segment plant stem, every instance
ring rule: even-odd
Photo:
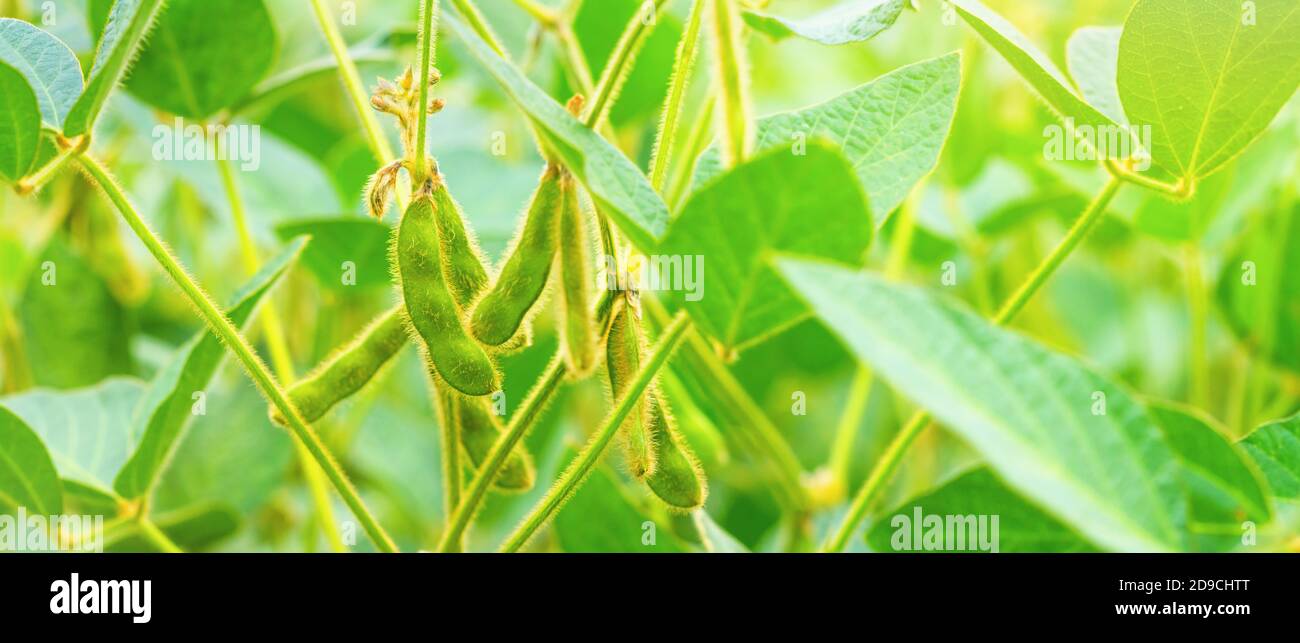
[[[1190,322],[1189,369],[1189,400],[1192,405],[1202,409],[1208,409],[1209,397],[1208,385],[1209,381],[1209,370],[1206,344],[1207,338],[1208,306],[1201,254],[1194,242],[1188,242],[1184,249],[1184,265]]]
[[[53,159],[35,172],[19,181],[15,186],[16,191],[21,195],[29,194],[38,190],[63,168],[77,152],[77,148],[71,148],[60,149]]]
[[[594,88],[594,81],[579,42],[570,24],[566,23],[557,23],[553,30],[561,45],[570,70],[575,76],[574,80],[580,93],[591,95]]]
[[[262,393],[284,416],[294,434],[302,441],[379,550],[387,552],[396,551],[396,546],[374,519],[347,478],[312,429],[303,421],[299,412],[248,342],[197,283],[188,275],[177,260],[144,221],[122,190],[101,164],[88,154],[78,155],[79,163],[115,206],[133,231],[172,280],[182,291],[214,334],[231,350]]]
[[[163,553],[184,553],[182,549],[151,521],[142,515],[137,521],[139,533],[147,540],[156,547]]]
[[[347,552],[347,548],[338,532],[324,474],[315,463],[302,441],[294,438],[296,454],[312,499],[316,520],[332,549],[337,553]],[[232,162],[216,155],[218,168],[232,213],[245,272],[250,275],[256,274],[261,264],[247,221],[247,212],[239,191]],[[261,309],[260,318],[273,366],[279,379],[287,386],[292,384],[296,377],[283,326],[276,309],[269,302]]]
[[[503,59],[509,60],[509,55],[479,9],[473,4],[472,0],[450,0],[458,13],[481,38]]]
[[[553,28],[560,20],[558,13],[554,10],[540,4],[532,0],[514,0],[515,4],[537,21],[545,28]]]
[[[437,34],[435,18],[438,10],[438,0],[421,0],[420,7],[418,70],[415,81],[418,88],[417,115],[417,125],[411,153],[413,157],[411,162],[414,169],[412,175],[412,186],[415,190],[424,183],[428,175],[428,166],[425,153],[427,140],[428,114],[430,83],[430,73],[433,68],[433,59]]]
[[[463,480],[459,455],[460,444],[459,427],[459,415],[455,407],[456,402],[451,393],[440,389],[434,395],[439,408],[442,445],[442,458],[444,493],[444,502],[447,522],[450,524],[461,501]],[[462,538],[458,538],[448,542],[449,551],[459,552],[463,549]]]
[[[1114,178],[1154,191],[1162,193],[1179,201],[1188,201],[1195,195],[1195,184],[1187,181],[1181,181],[1177,184],[1171,184],[1151,178],[1130,169],[1120,162],[1113,159],[1109,159],[1104,162],[1106,168]]]
[[[839,490],[846,490],[849,484],[851,460],[856,440],[870,397],[873,385],[873,374],[869,368],[859,367],[850,386],[847,403],[833,440],[829,461],[833,483],[833,487],[837,490],[836,497],[840,497]]]
[[[631,61],[643,45],[648,35],[657,23],[657,13],[667,0],[655,0],[653,5],[646,5],[636,11],[613,50],[589,101],[586,115],[583,120],[588,127],[595,128],[605,116],[611,104],[632,68]],[[650,11],[655,12],[648,16],[642,14]]]
[[[684,311],[679,313],[665,329],[640,370],[619,402],[607,417],[599,431],[593,436],[584,449],[563,473],[552,488],[502,546],[502,552],[511,553],[518,551],[551,516],[576,488],[580,486],[599,459],[626,417],[672,354],[689,327],[689,320]]]
[[[1101,219],[1120,186],[1120,180],[1112,177],[1076,221],[1065,238],[1038,267],[1004,305],[994,321],[996,325],[1003,326],[1010,322],[1037,293],[1063,263],[1082,242]],[[844,520],[822,549],[827,552],[841,552],[884,486],[892,477],[910,446],[930,423],[931,419],[928,413],[922,411],[915,414],[897,434],[873,468],[867,480],[857,493]]]
[[[654,147],[649,178],[653,189],[662,195],[667,181],[673,141],[675,140],[690,78],[698,52],[698,43],[702,22],[702,17],[706,0],[693,0],[686,28],[678,45],[668,93]]]
[[[718,110],[724,121],[721,139],[722,162],[724,167],[732,167],[744,161],[752,152],[755,140],[752,106],[748,94],[748,67],[735,0],[712,0],[713,19],[711,24],[715,55]]]
[[[715,101],[709,100],[702,105],[702,111],[697,117],[696,122],[689,135],[684,149],[686,162],[675,163],[665,198],[670,210],[675,211],[687,195],[691,185],[698,160],[710,142],[714,121]]]
[[[337,62],[342,81],[366,133],[367,140],[373,154],[381,164],[388,164],[395,158],[392,148],[370,106],[368,94],[364,87],[357,67],[348,52],[346,43],[332,17],[325,6],[324,0],[311,0],[316,16],[330,48]]]

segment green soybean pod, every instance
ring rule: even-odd
[[[472,313],[470,326],[473,334],[479,341],[491,346],[502,346],[518,333],[545,290],[558,247],[559,217],[564,198],[561,176],[566,172],[555,163],[548,163],[528,209],[524,222],[514,241],[492,289],[477,302]]]
[[[483,253],[479,247],[476,239],[465,223],[462,209],[449,192],[444,181],[440,179],[435,182],[431,197],[440,246],[443,267],[451,293],[459,308],[464,309],[486,289],[490,282]]]
[[[701,466],[677,428],[675,420],[665,398],[655,390],[646,395],[650,400],[651,420],[656,458],[656,467],[654,472],[646,478],[646,483],[653,493],[672,509],[688,511],[702,507],[707,497],[707,482]]]
[[[419,197],[409,206],[399,225],[395,245],[398,273],[409,322],[421,339],[426,357],[441,380],[465,395],[485,397],[498,389],[495,366],[485,351],[468,333],[444,272],[434,210],[434,203],[429,197]]]
[[[402,312],[403,306],[399,305],[375,320],[346,346],[334,353],[288,391],[289,397],[307,423],[314,423],[336,405],[360,391],[410,340]],[[286,425],[283,416],[273,408],[270,415],[277,424]]]
[[[645,348],[638,320],[630,306],[624,305],[619,308],[611,324],[606,347],[606,363],[612,398],[618,401],[640,369]],[[653,442],[652,413],[647,396],[643,395],[623,422],[618,433],[629,472],[635,478],[644,479],[656,470],[656,450]]]
[[[566,171],[561,178],[563,202],[560,214],[559,235],[560,291],[562,318],[561,330],[564,342],[566,365],[575,378],[586,377],[596,366],[597,346],[591,289],[593,281],[590,270],[589,241],[576,180]]]
[[[475,470],[481,466],[500,435],[504,430],[496,416],[487,408],[485,400],[462,398],[458,399],[461,443]],[[521,492],[531,489],[535,480],[535,470],[531,459],[522,447],[516,447],[510,454],[494,482],[495,487],[504,491]]]

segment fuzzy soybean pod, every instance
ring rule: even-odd
[[[690,511],[703,506],[707,496],[707,482],[701,466],[677,428],[676,422],[664,396],[655,389],[648,394],[656,464],[655,470],[644,480],[651,491],[672,509]]]
[[[590,270],[589,243],[585,218],[576,181],[567,171],[561,178],[563,199],[559,225],[559,254],[560,272],[561,326],[566,364],[574,378],[584,377],[596,367],[597,345],[591,290],[593,282]]]
[[[471,318],[471,331],[478,340],[490,346],[501,346],[516,335],[545,290],[558,247],[559,216],[564,200],[562,176],[567,173],[557,164],[548,163],[528,210],[525,220],[498,275],[494,287],[475,305]]]
[[[620,306],[611,324],[606,347],[606,364],[612,397],[616,402],[624,394],[628,385],[640,370],[645,348],[639,322],[630,306]],[[652,410],[648,401],[650,396],[642,396],[619,428],[619,438],[629,473],[637,479],[644,479],[655,471],[657,451],[653,443]]]
[[[431,197],[444,269],[453,298],[461,307],[477,298],[487,287],[490,281],[484,257],[476,239],[465,224],[463,212],[460,206],[451,195],[444,181],[436,180]]]
[[[419,197],[411,204],[399,224],[395,246],[398,274],[410,324],[422,341],[426,354],[439,378],[453,388],[468,396],[484,396],[498,390],[496,370],[492,361],[482,347],[469,335],[445,273],[434,210],[435,201],[427,197]]]
[[[298,409],[306,422],[314,423],[336,405],[360,391],[410,340],[402,312],[403,307],[399,305],[375,320],[350,343],[325,361],[310,374],[294,385],[288,392],[290,399]],[[279,425],[286,425],[283,416],[273,407],[270,417]]]
[[[500,435],[504,430],[497,418],[486,406],[485,400],[460,397],[457,401],[461,443],[475,469],[481,466]],[[535,471],[532,460],[522,447],[516,447],[511,453],[494,481],[494,486],[500,490],[518,492],[526,491],[532,488],[535,478]]]

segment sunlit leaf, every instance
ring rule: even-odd
[[[21,72],[28,82],[36,96],[44,125],[59,131],[67,114],[84,88],[80,65],[74,53],[63,42],[46,32],[24,21],[0,17],[0,60]]]
[[[908,4],[908,0],[854,0],[845,2],[808,17],[800,19],[792,19],[769,15],[756,11],[747,11],[742,14],[745,21],[750,27],[778,39],[797,36],[827,45],[838,45],[869,40],[890,27],[896,22]]]
[[[1079,364],[921,289],[890,284],[874,276],[814,263],[785,260],[780,263],[784,276],[804,295],[820,317],[861,360],[978,451],[1006,484],[1101,548],[1124,551],[1166,551],[1183,549],[1187,507],[1181,486],[1179,461],[1146,410],[1125,391]]]

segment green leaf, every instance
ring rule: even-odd
[[[183,436],[162,473],[154,494],[155,512],[168,513],[215,503],[224,504],[243,516],[247,516],[264,504],[269,496],[284,483],[286,474],[293,461],[293,442],[288,433],[272,424],[267,415],[265,402],[252,387],[243,385],[225,388],[210,387],[207,402],[207,413],[195,418]]]
[[[1273,496],[1289,500],[1300,500],[1300,414],[1290,418],[1263,425],[1241,440],[1240,445],[1250,456],[1262,472],[1269,485]]]
[[[755,11],[745,11],[742,15],[747,25],[778,40],[793,36],[797,36],[827,45],[838,45],[869,40],[890,27],[896,22],[907,4],[907,0],[855,0],[845,2],[803,19],[791,19],[768,15]]]
[[[1254,19],[1237,0],[1139,0],[1127,18],[1120,44],[1118,74],[1119,93],[1131,124],[1152,127],[1152,161],[1174,176],[1195,181],[1215,173],[1257,139],[1300,85],[1300,5],[1293,0],[1258,0],[1252,4]]]
[[[44,125],[55,130],[61,130],[64,119],[84,87],[80,64],[71,49],[56,37],[24,21],[0,17],[0,61],[13,67],[23,74],[36,96]]]
[[[750,553],[748,549],[732,535],[716,523],[708,513],[703,510],[697,510],[692,513],[705,550],[710,553]]]
[[[1087,26],[1076,30],[1067,43],[1067,67],[1084,99],[1115,123],[1127,123],[1118,88],[1118,69],[1119,49],[1122,27]]]
[[[823,104],[762,119],[758,123],[757,150],[792,149],[816,138],[829,139],[841,147],[867,194],[879,226],[898,207],[917,182],[933,170],[950,130],[960,86],[960,55],[954,53],[903,67]],[[700,157],[694,179],[694,189],[698,189],[722,171],[719,152],[715,145]]]
[[[98,41],[95,58],[83,92],[77,99],[66,118],[63,129],[66,136],[72,137],[90,133],[109,95],[123,77],[163,3],[163,0],[117,0],[113,5],[103,32]]]
[[[111,378],[93,387],[67,392],[37,389],[0,400],[2,404],[24,420],[42,438],[50,453],[61,478],[83,485],[96,492],[111,496],[113,479],[134,450],[138,442],[139,433],[132,428],[133,411],[145,391],[144,383],[130,378]]]
[[[1067,357],[1049,351],[1015,333],[996,327],[969,311],[916,288],[889,284],[877,277],[819,264],[786,260],[780,264],[783,273],[855,355],[975,449],[1008,485],[1101,548],[1124,551],[1166,551],[1182,549],[1187,509],[1180,482],[1178,460],[1145,409],[1126,392]]]
[[[878,552],[981,551],[979,520],[984,519],[983,543],[990,547],[996,542],[996,553],[1050,552],[1057,553],[1093,552],[1097,550],[1074,531],[1011,490],[989,468],[979,467],[955,477],[933,490],[903,503],[882,515],[867,531],[866,540],[872,550]],[[927,548],[926,533],[939,534],[940,549]],[[942,528],[925,524],[928,516],[935,516],[942,521]]]
[[[135,65],[127,85],[128,90],[146,103],[170,113],[189,118],[205,120],[242,99],[269,71],[277,52],[277,35],[269,13],[262,0],[171,0],[160,16],[154,31]]]
[[[14,183],[28,174],[34,162],[40,143],[41,116],[35,95],[22,74],[7,64],[0,63],[0,179]]]
[[[391,286],[390,251],[391,228],[383,223],[369,218],[347,217],[326,219],[298,220],[278,225],[274,231],[283,241],[306,234],[312,239],[302,255],[302,264],[311,271],[322,285],[334,290],[344,290],[354,287],[366,288]],[[355,285],[346,284],[343,278],[347,268],[355,268]]]
[[[661,256],[681,257],[685,266],[697,257],[703,258],[697,297],[686,291],[685,305],[702,329],[729,349],[741,350],[798,322],[810,311],[773,272],[766,259],[776,251],[826,259],[852,267],[862,267],[874,232],[868,204],[848,162],[835,148],[814,141],[800,157],[783,148],[773,149],[734,168],[691,196],[656,252]],[[808,225],[814,215],[819,223]]]
[[[1293,257],[1300,256],[1300,204],[1278,208],[1275,215],[1258,223],[1244,238],[1239,248],[1225,264],[1218,285],[1216,299],[1231,329],[1255,353],[1292,372],[1300,371],[1300,272],[1292,268]]]
[[[40,438],[22,419],[4,407],[0,405],[0,513],[11,513],[22,507],[30,515],[53,516],[62,513],[63,492],[59,477],[50,456]]]
[[[131,458],[116,475],[113,488],[124,498],[132,499],[146,495],[156,481],[184,428],[193,415],[194,394],[206,390],[227,352],[219,338],[204,329],[176,352],[171,362],[154,377],[135,415],[134,426],[143,427],[143,434]],[[260,301],[294,263],[306,244],[306,239],[299,239],[266,264],[235,296],[233,305],[225,312],[238,327],[245,326]]]
[[[1116,123],[1083,99],[1072,89],[1066,78],[1049,58],[1012,24],[978,0],[949,0],[957,12],[990,46],[995,49],[1046,102],[1060,118],[1072,118],[1076,127],[1114,127]]]
[[[152,522],[183,550],[189,552],[205,549],[235,533],[240,525],[240,517],[228,507],[219,503],[204,503],[182,510],[150,515]],[[142,536],[134,535],[105,547],[105,552],[157,552],[157,546]]]
[[[483,40],[448,12],[441,17],[503,89],[535,125],[545,144],[583,183],[600,209],[611,217],[638,248],[649,251],[663,232],[669,218],[667,207],[651,186],[643,172],[616,148],[583,124],[512,65],[495,54]]]
[[[21,322],[29,358],[37,385],[59,388],[71,388],[89,386],[109,376],[131,374],[133,361],[130,351],[132,331],[127,312],[114,296],[106,282],[81,255],[73,251],[61,236],[56,236],[35,260],[17,311]]]
[[[626,552],[650,553],[673,552],[679,553],[684,551],[671,535],[667,525],[662,530],[631,503],[607,469],[598,468],[557,514],[554,521],[554,533],[563,550],[568,553],[603,553]],[[654,536],[653,542],[646,538],[648,532]],[[592,516],[599,516],[600,520],[593,520]]]
[[[1183,477],[1190,496],[1191,518],[1198,523],[1213,523],[1237,526],[1244,520],[1267,522],[1271,517],[1272,511],[1267,492],[1259,473],[1253,470],[1244,454],[1227,438],[1212,426],[1213,421],[1194,409],[1177,407],[1171,404],[1154,403],[1149,406],[1152,417],[1162,429],[1167,441],[1185,467]]]

